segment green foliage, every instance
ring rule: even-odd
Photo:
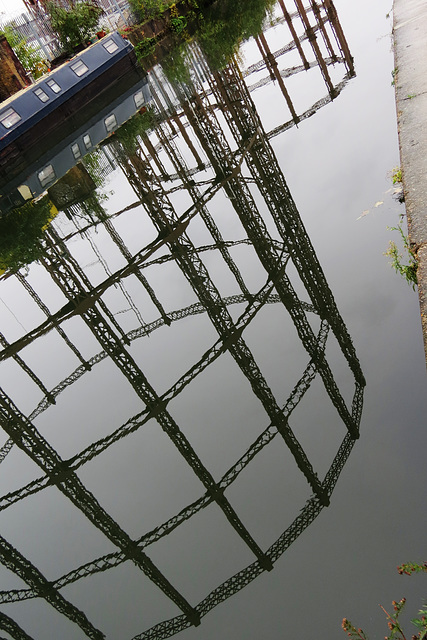
[[[417,277],[418,261],[410,246],[408,237],[404,232],[400,224],[398,227],[391,227],[390,230],[398,231],[401,237],[408,262],[408,265],[403,263],[404,258],[394,241],[389,241],[389,247],[385,255],[391,258],[391,265],[412,287],[415,291],[415,287],[418,283]]]
[[[217,69],[222,68],[229,62],[241,42],[260,33],[267,14],[274,4],[274,0],[235,0],[231,2],[227,0],[217,0],[203,12],[203,19],[198,37],[205,54],[212,67]]]
[[[390,635],[385,636],[385,640],[407,640],[399,619],[406,603],[406,599],[402,597],[401,601],[392,601],[393,612],[389,613],[385,608],[380,605],[386,615],[387,623]],[[418,632],[411,636],[411,640],[422,640],[427,638],[427,605],[423,605],[419,612],[418,617],[411,620],[412,624],[417,628]],[[344,618],[342,623],[342,627],[349,637],[353,640],[367,640],[367,637],[361,629],[356,629],[348,619]],[[414,563],[407,563],[398,567],[399,574],[405,574],[410,575],[416,572],[427,572],[427,561],[421,565]]]
[[[76,48],[81,45],[85,45],[87,42],[96,32],[99,19],[103,11],[100,7],[89,2],[83,1],[76,2],[71,9],[65,9],[53,0],[51,0],[45,5],[49,14],[52,28],[56,34],[64,50],[72,52]]]
[[[418,635],[413,637],[421,640],[427,637],[427,602],[419,611],[419,617],[415,618],[411,621],[418,630]]]
[[[150,109],[144,112],[136,114],[115,131],[115,140],[119,141],[126,153],[130,154],[134,153],[138,146],[138,136],[140,136],[153,127],[155,123],[155,116],[154,111]]]
[[[181,33],[186,26],[187,25],[187,21],[185,17],[183,16],[177,16],[179,17],[175,17],[171,18],[170,23],[172,30],[176,33]]]
[[[168,8],[174,5],[174,0],[129,0],[129,3],[134,14],[138,22],[144,22],[148,20],[160,17]]]
[[[145,38],[136,44],[134,48],[137,59],[141,60],[150,55],[154,53],[156,45],[156,37],[149,38]]]
[[[133,13],[137,23],[140,23],[144,21],[144,13],[142,4],[142,0],[129,0],[129,4]]]
[[[236,52],[241,42],[260,33],[264,21],[268,13],[275,4],[275,0],[217,0],[201,9],[196,0],[188,0],[191,10],[187,17],[179,15],[174,1],[169,0],[129,0],[134,14],[138,22],[143,22],[161,16],[167,9],[171,9],[170,29],[176,33],[181,33],[188,39],[185,29],[187,25],[187,18],[193,19],[198,18],[199,26],[197,37],[211,66],[216,69],[224,67]],[[152,38],[147,38],[135,47],[137,56],[141,59],[153,53],[156,40]],[[175,59],[179,75],[188,77],[188,72],[184,73],[184,58],[180,53]]]
[[[46,64],[44,65],[42,57],[36,48],[31,45],[29,45],[22,34],[16,30],[12,23],[4,27],[4,34],[10,46],[11,46],[19,60],[26,71],[31,73],[34,78],[36,79],[43,75],[47,70]]]
[[[402,598],[399,602],[394,601],[392,602],[393,608],[393,613],[391,614],[386,611],[382,605],[380,605],[385,614],[386,614],[388,627],[391,632],[389,636],[386,636],[387,640],[394,640],[397,638],[401,638],[402,640],[406,640],[405,636],[399,621],[399,617],[404,608],[406,603],[406,599]]]
[[[43,252],[42,241],[43,231],[57,212],[47,196],[37,202],[29,202],[0,217],[0,271],[14,271],[39,259]]]
[[[168,56],[162,62],[162,68],[168,80],[172,83],[176,82],[187,83],[190,79],[189,67],[187,63],[187,48],[188,46],[186,42],[181,42],[180,44],[173,48]]]
[[[82,158],[82,162],[87,171],[95,184],[96,187],[99,188],[103,187],[105,183],[105,179],[103,174],[102,155],[102,151],[98,148],[94,148],[91,152],[87,154]]]
[[[84,156],[81,161],[90,177],[97,188],[89,195],[82,198],[68,209],[68,213],[87,221],[96,222],[105,218],[104,203],[108,201],[108,194],[103,191],[106,183],[105,164],[105,158],[100,148],[96,148]]]
[[[400,167],[396,167],[393,169],[392,176],[392,180],[393,184],[402,183],[402,172]]]
[[[427,572],[427,562],[424,562],[423,565],[418,564],[409,562],[410,563],[405,563],[397,567],[399,575],[404,575],[402,574],[410,575],[413,573]]]
[[[172,0],[129,0],[137,21],[142,22],[159,17],[168,9],[172,10],[169,25],[172,31],[178,34],[182,34],[184,40],[189,40],[189,35],[186,30],[188,20],[194,21],[198,19],[198,28],[196,36],[212,68],[216,69],[223,68],[237,51],[241,42],[261,32],[264,20],[275,4],[275,0],[218,0],[212,3],[205,3],[205,8],[200,8],[197,0],[187,0],[187,4],[192,7],[186,17],[178,15],[178,8]],[[185,56],[182,49],[173,56],[168,64],[171,78],[180,79],[188,79],[190,73],[185,68]],[[154,52],[157,39],[154,37],[145,39],[135,46],[137,57],[141,60]]]

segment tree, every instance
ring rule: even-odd
[[[76,48],[82,45],[86,45],[87,41],[96,33],[99,18],[103,11],[100,7],[85,1],[76,2],[71,9],[65,9],[53,0],[50,0],[46,5],[53,31],[55,32],[62,47],[66,51],[71,52]]]

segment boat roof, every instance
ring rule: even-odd
[[[34,90],[38,84],[45,83],[50,78],[57,74],[62,69],[68,65],[72,61],[80,57],[85,54],[91,49],[100,45],[101,42],[115,35],[124,40],[118,31],[114,31],[99,39],[97,42],[93,43],[81,51],[67,59],[67,60],[57,67],[46,73],[29,85],[21,89],[10,96],[7,99],[0,103],[0,110],[6,107],[18,98],[28,92]]]

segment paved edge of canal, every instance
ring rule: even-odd
[[[424,345],[427,360],[427,4],[426,0],[394,0],[393,16],[394,22],[395,90],[401,167],[410,242],[418,261],[418,288]]]

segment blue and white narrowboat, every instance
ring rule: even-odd
[[[45,151],[49,136],[54,136],[70,134],[75,126],[72,121],[74,114],[81,109],[90,110],[91,103],[95,114],[100,94],[119,81],[129,72],[135,72],[141,77],[144,72],[138,66],[132,45],[117,32],[113,32],[90,46],[28,87],[15,94],[0,104],[0,184],[3,184],[20,170],[30,160],[36,159],[37,155]]]
[[[147,108],[152,100],[147,77],[144,77],[123,92],[106,101],[97,114],[81,122],[74,132],[58,141],[36,161],[25,165],[25,169],[12,178],[7,185],[0,187],[0,215],[5,213],[31,199],[38,197],[62,177],[86,155],[94,150],[100,143],[113,134],[121,125],[138,112]]]

